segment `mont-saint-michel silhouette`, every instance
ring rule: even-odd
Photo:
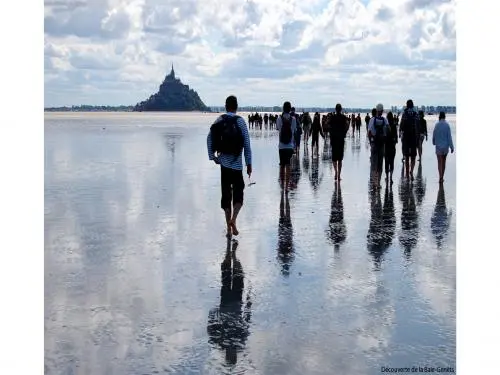
[[[182,83],[179,78],[175,77],[173,63],[171,70],[160,86],[158,92],[152,95],[146,100],[139,103],[134,107],[133,111],[211,111],[203,102],[196,91],[189,88],[189,86]]]

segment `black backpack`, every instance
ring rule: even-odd
[[[282,126],[280,132],[280,142],[284,144],[288,144],[291,142],[292,138],[292,118],[290,115],[287,119],[282,115],[281,114]]]
[[[385,134],[384,130],[385,122],[384,118],[381,116],[377,116],[375,117],[374,118],[375,140],[378,143],[382,143],[385,139]]]
[[[219,152],[223,154],[238,156],[240,155],[243,148],[244,142],[243,135],[241,130],[237,123],[239,116],[231,116],[224,114],[219,121],[213,124],[210,129],[212,141],[212,148],[214,152]]]

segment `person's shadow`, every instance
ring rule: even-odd
[[[234,365],[237,363],[238,353],[243,351],[250,333],[249,328],[251,317],[251,307],[250,292],[247,292],[246,302],[243,304],[244,280],[244,274],[242,266],[236,255],[236,250],[239,243],[234,239],[232,243],[228,238],[225,258],[221,264],[221,281],[220,304],[209,312],[207,330],[209,337],[209,343],[218,347],[225,352],[226,365]]]
[[[422,175],[422,165],[420,162],[418,165],[417,174],[415,180],[415,192],[417,203],[419,207],[421,206],[425,197],[426,189],[426,180]]]
[[[408,260],[411,258],[411,252],[417,245],[419,233],[418,222],[418,216],[413,188],[409,181],[402,180],[399,189],[399,195],[402,207],[401,214],[401,231],[399,237],[399,243],[403,246],[405,255]]]
[[[341,187],[339,182],[337,181],[334,186],[334,190],[332,195],[331,204],[331,209],[329,221],[329,227],[327,231],[327,235],[328,239],[334,246],[335,251],[338,251],[341,244],[345,242],[346,238],[347,230],[346,225],[344,219],[344,211]]]
[[[446,206],[445,192],[444,189],[443,184],[439,184],[437,198],[433,213],[431,217],[431,230],[435,239],[438,249],[442,248],[443,243],[448,231],[451,222],[452,210],[448,210]]]
[[[277,257],[281,267],[281,272],[283,276],[289,276],[291,264],[293,263],[294,258],[293,235],[293,228],[290,213],[290,207],[288,194],[281,190],[280,208],[280,212],[278,230],[278,253]]]

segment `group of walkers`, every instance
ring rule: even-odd
[[[319,137],[330,140],[331,154],[334,170],[334,181],[340,183],[346,136],[351,126],[353,134],[360,131],[361,123],[361,114],[348,116],[343,113],[341,104],[337,104],[334,113],[328,113],[321,118],[317,111],[312,119],[308,112],[298,115],[288,100],[283,105],[283,114],[274,117],[276,130],[280,133],[278,142],[281,186],[284,191],[288,192],[291,181],[290,165],[293,154],[299,154],[302,134],[304,134],[304,148],[308,148],[308,138],[312,138],[311,146],[313,158],[319,154]],[[244,187],[242,155],[244,154],[249,179],[252,172],[252,154],[248,129],[243,118],[236,115],[238,105],[236,96],[229,96],[226,100],[226,114],[219,117],[211,127],[207,139],[208,156],[210,160],[221,166],[221,207],[225,213],[228,238],[239,233],[236,222],[238,214],[243,204],[243,193]],[[370,144],[371,172],[371,182],[374,190],[380,189],[384,165],[386,184],[393,184],[394,161],[396,154],[396,145],[401,138],[404,161],[404,176],[408,182],[412,181],[417,152],[421,163],[422,143],[428,138],[426,122],[423,111],[417,112],[414,107],[413,102],[410,98],[402,115],[398,133],[399,115],[394,115],[390,112],[383,116],[384,109],[382,104],[378,104],[372,111],[372,116],[366,115],[365,120],[368,140]],[[448,151],[454,152],[450,126],[446,121],[446,114],[442,111],[434,129],[432,141],[435,148],[438,162],[439,184],[443,182]],[[266,114],[264,118],[265,125],[270,118]],[[254,114],[253,121],[261,115]]]

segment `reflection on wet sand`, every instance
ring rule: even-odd
[[[250,292],[247,292],[246,302],[243,304],[244,282],[244,274],[242,266],[236,255],[238,244],[236,240],[232,241],[228,239],[225,257],[221,265],[221,279],[220,302],[219,306],[209,311],[207,330],[209,337],[209,343],[216,346],[225,352],[226,365],[232,366],[236,364],[238,359],[238,354],[243,351],[250,333],[249,329],[251,318],[251,307]]]
[[[417,245],[419,235],[418,220],[418,216],[413,187],[409,180],[400,180],[399,192],[399,196],[401,204],[401,230],[399,236],[399,241],[403,248],[407,260],[410,260],[412,251]]]
[[[433,213],[431,219],[431,229],[435,239],[437,247],[441,248],[444,240],[447,234],[450,224],[452,213],[452,209],[448,210],[446,204],[445,193],[443,184],[441,183],[438,188],[437,199],[435,204]]]
[[[415,179],[415,194],[417,202],[417,206],[420,207],[422,204],[425,197],[426,189],[426,179],[422,174],[422,163],[418,163],[417,173]]]
[[[311,166],[311,170],[309,176],[310,183],[314,193],[318,193],[317,192],[321,183],[323,179],[323,173],[320,174],[319,167],[319,158],[318,156],[314,156],[312,157]]]
[[[392,242],[394,236],[396,223],[394,208],[392,189],[392,186],[386,186],[385,191],[383,208],[380,193],[380,189],[370,189],[370,197],[371,217],[367,237],[367,244],[368,250],[373,259],[374,265],[376,270],[379,270],[385,254]]]
[[[293,230],[290,212],[290,206],[288,194],[283,189],[281,192],[279,221],[278,230],[278,260],[281,266],[281,272],[283,276],[290,276],[290,268],[294,258],[293,234]]]
[[[334,186],[334,189],[331,200],[331,207],[329,223],[329,228],[327,231],[327,236],[329,240],[334,246],[335,250],[338,250],[341,244],[345,242],[346,236],[347,231],[346,226],[344,219],[344,210],[342,198],[341,184],[337,181]]]

